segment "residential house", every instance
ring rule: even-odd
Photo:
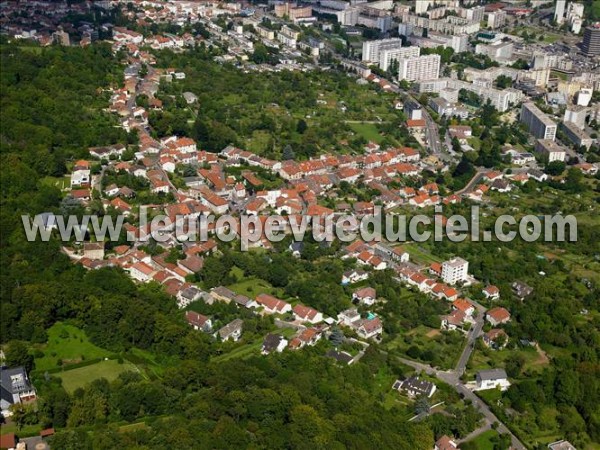
[[[533,288],[526,284],[526,283],[520,281],[516,281],[512,283],[511,287],[513,292],[518,298],[522,300],[533,292]]]
[[[354,323],[353,325],[358,336],[364,339],[379,339],[381,335],[383,330],[382,323],[379,317],[370,318],[362,319]]]
[[[476,380],[477,390],[483,390],[500,388],[501,391],[507,390],[510,385],[510,383],[507,378],[507,375],[504,369],[500,369],[496,369],[482,370],[476,374]]]
[[[455,300],[452,304],[453,309],[455,310],[459,310],[465,314],[467,316],[472,316],[475,311],[475,308],[473,304],[469,301],[465,299],[460,298]]]
[[[269,314],[276,314],[274,313],[283,314],[292,311],[292,308],[290,304],[271,295],[262,293],[256,297],[256,301],[259,305],[263,307],[265,312]]]
[[[134,264],[128,269],[131,277],[137,281],[145,283],[151,281],[154,274],[157,271],[144,262],[140,261]]]
[[[212,331],[212,320],[208,317],[193,311],[186,311],[186,319],[189,325],[193,327],[195,330],[199,330],[208,333]]]
[[[487,347],[492,349],[499,350],[505,348],[508,343],[508,336],[504,330],[495,328],[491,330],[484,334],[482,338],[484,343]]]
[[[453,439],[446,435],[444,435],[438,439],[435,443],[434,448],[434,450],[455,450],[458,448],[458,444]]]
[[[104,242],[85,242],[83,245],[83,256],[84,256],[93,260],[102,260],[104,257]]]
[[[233,299],[233,300],[238,306],[242,306],[246,308],[254,308],[258,306],[258,304],[253,300],[241,294],[237,294]]]
[[[377,297],[375,288],[370,287],[366,287],[358,289],[354,292],[352,296],[353,300],[357,300],[360,303],[369,306],[373,305],[375,302]]]
[[[323,321],[323,314],[314,309],[300,304],[296,305],[292,309],[295,319],[301,322],[309,322],[314,324]]]
[[[222,301],[226,303],[230,303],[236,296],[237,294],[229,289],[223,286],[219,286],[212,289],[210,295],[216,301]]]
[[[569,441],[563,440],[559,440],[548,444],[548,449],[551,450],[577,450],[574,445],[572,445]]]
[[[31,402],[36,399],[36,392],[29,379],[26,370],[22,367],[8,368],[2,367],[0,370],[0,406],[2,417],[8,417],[12,414],[9,409],[11,405]]]
[[[443,330],[452,331],[459,331],[464,333],[466,331],[463,327],[467,320],[467,315],[463,312],[457,309],[453,311],[449,314],[441,317],[441,324],[440,328]]]
[[[497,326],[509,322],[511,317],[509,311],[502,307],[496,307],[487,311],[486,316],[486,320],[493,326]]]
[[[189,305],[189,304],[198,300],[201,298],[203,292],[194,286],[190,286],[184,289],[183,289],[178,292],[176,297],[177,299],[177,303],[179,308],[183,308]]]
[[[397,379],[393,386],[393,389],[406,392],[408,396],[412,398],[424,396],[428,398],[432,397],[435,392],[437,388],[435,384],[431,382],[421,379],[417,376],[412,376],[402,381]]]
[[[353,363],[354,361],[354,357],[348,353],[344,351],[339,351],[331,349],[327,352],[325,356],[331,358],[335,359],[338,363],[345,365],[349,365]]]
[[[289,345],[290,349],[297,349],[301,348],[305,346],[314,346],[321,339],[322,333],[318,329],[314,328],[308,328],[303,330],[291,341]]]
[[[265,338],[262,345],[261,352],[263,355],[267,355],[273,352],[281,353],[287,346],[288,342],[283,336],[272,334],[268,334]]]
[[[482,292],[486,299],[491,300],[498,300],[500,297],[500,293],[499,288],[493,285],[489,285],[483,289]]]
[[[338,319],[338,324],[350,327],[354,327],[354,324],[361,319],[360,315],[356,309],[349,309],[339,313],[337,317]]]
[[[218,330],[217,334],[222,341],[226,341],[231,340],[235,342],[239,340],[241,336],[243,327],[243,320],[239,319],[235,319],[220,329]]]
[[[369,277],[368,273],[362,270],[350,270],[343,273],[342,282],[342,284],[347,284],[354,283],[365,280]]]

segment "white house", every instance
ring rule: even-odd
[[[507,375],[504,369],[491,369],[479,371],[476,375],[477,390],[495,389],[499,387],[502,391],[506,390],[512,384],[507,380]]]
[[[75,171],[74,171],[71,176],[71,186],[75,186],[89,184],[90,182],[90,170],[86,169],[80,169]]]

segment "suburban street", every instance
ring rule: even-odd
[[[417,370],[433,376],[450,385],[460,394],[471,401],[474,406],[483,414],[485,422],[481,427],[471,433],[470,436],[474,437],[490,429],[493,423],[498,423],[497,432],[504,433],[511,435],[512,446],[518,450],[526,450],[526,448],[522,443],[498,418],[491,410],[485,402],[481,399],[459,379],[465,371],[468,362],[474,349],[476,341],[482,334],[483,327],[486,308],[482,305],[471,300],[478,310],[475,318],[475,322],[467,335],[467,341],[455,368],[452,370],[445,371],[437,369],[427,364],[410,360],[402,357],[397,357],[401,362]],[[468,436],[460,442],[468,440]]]

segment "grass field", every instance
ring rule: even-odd
[[[42,426],[39,424],[30,425],[26,424],[19,430],[16,424],[10,421],[10,418],[6,423],[0,424],[0,434],[15,433],[20,437],[24,437],[37,436],[42,429]]]
[[[281,297],[282,293],[281,289],[274,288],[271,284],[264,280],[255,278],[245,278],[242,271],[238,268],[234,267],[231,272],[232,274],[236,276],[239,281],[226,287],[237,293],[244,295],[253,299],[259,294],[264,293],[276,296]]]
[[[385,344],[385,348],[389,351],[398,351],[404,355],[410,347],[415,346],[423,352],[429,351],[437,356],[434,361],[423,360],[444,369],[453,368],[461,353],[464,345],[464,338],[459,335],[454,335],[442,334],[436,329],[421,325],[403,334],[397,336],[393,339]]]
[[[83,387],[95,379],[104,378],[110,381],[114,380],[122,373],[126,371],[137,371],[136,366],[128,362],[120,363],[116,360],[106,360],[95,364],[58,373],[55,375],[62,379],[63,386],[67,392],[72,393],[78,388]]]
[[[66,188],[70,187],[70,176],[60,177],[54,177],[46,176],[39,181],[42,186],[57,187],[62,190],[66,189]]]
[[[379,143],[383,140],[383,136],[379,132],[375,124],[367,123],[349,123],[348,126],[356,133],[362,136],[367,140]]]
[[[60,359],[63,366],[80,362],[84,360],[107,357],[112,355],[112,353],[96,346],[89,341],[84,331],[74,326],[58,322],[48,330],[48,342],[40,348],[44,355],[42,358],[36,358],[35,363],[36,370],[41,371],[61,367],[58,363]]]
[[[494,450],[494,444],[492,440],[499,434],[494,430],[490,430],[481,434],[470,441],[468,441],[476,444],[478,450]]]
[[[536,371],[541,371],[547,364],[547,360],[533,348],[510,350],[506,349],[498,351],[491,350],[487,350],[482,351],[478,350],[474,351],[467,367],[467,372],[473,375],[480,370],[490,369],[505,366],[505,360],[511,356],[519,355],[522,356],[525,362],[523,371],[531,370]]]

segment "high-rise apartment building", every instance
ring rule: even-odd
[[[584,32],[583,40],[582,49],[585,54],[589,56],[595,56],[600,55],[600,22],[586,28]]]
[[[368,41],[363,42],[362,53],[362,60],[372,62],[379,62],[380,54],[383,50],[387,50],[400,49],[402,46],[402,39],[398,38],[390,38],[388,39],[384,39]]]
[[[555,8],[555,11],[554,18],[557,24],[561,24],[564,22],[566,5],[566,0],[557,0]]]
[[[420,47],[414,46],[405,47],[394,49],[386,49],[380,52],[378,61],[379,67],[383,70],[388,70],[389,67],[393,60],[399,61],[400,59],[405,58],[417,57],[420,56]]]
[[[521,112],[520,121],[525,124],[532,135],[539,139],[546,139],[554,141],[556,136],[557,124],[553,121],[532,102],[528,102],[523,104]]]
[[[399,60],[399,73],[398,78],[401,80],[415,81],[426,80],[430,80],[439,78],[441,61],[440,55],[434,54],[435,55],[430,55],[408,58],[403,58]]]

